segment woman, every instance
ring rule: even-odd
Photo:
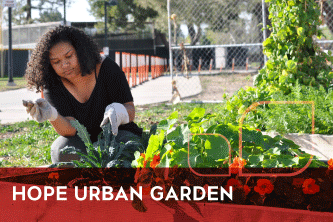
[[[113,135],[116,135],[116,141],[121,142],[125,142],[130,139],[134,139],[138,140],[142,134],[142,129],[133,123],[135,116],[135,110],[133,100],[130,89],[124,74],[116,63],[107,57],[103,61],[97,46],[90,37],[80,30],[72,27],[64,26],[59,26],[43,35],[32,54],[26,70],[25,77],[27,79],[29,88],[36,88],[37,92],[43,90],[45,99],[41,98],[33,102],[33,107],[27,107],[27,111],[36,121],[41,122],[49,120],[52,125],[60,137],[54,141],[51,147],[51,157],[53,163],[62,162],[66,162],[79,159],[77,155],[63,154],[59,151],[66,146],[73,146],[78,149],[85,151],[85,146],[83,142],[76,134],[76,129],[70,125],[70,120],[76,119],[87,128],[93,142],[97,141],[97,137],[101,130],[101,126],[109,122],[111,123]]]

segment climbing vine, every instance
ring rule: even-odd
[[[333,61],[332,53],[330,50],[326,55],[315,41],[324,35],[318,27],[323,23],[319,5],[321,1],[307,0],[265,0],[269,4],[270,18],[273,25],[265,27],[271,30],[271,35],[263,42],[264,52],[268,59],[265,67],[261,69],[255,81],[255,85],[267,87],[271,90],[281,90],[286,94],[291,93],[291,88],[295,85],[297,80],[302,85],[312,86],[318,88],[322,85],[327,91],[332,83],[333,75],[332,68],[329,63]]]

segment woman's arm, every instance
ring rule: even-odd
[[[76,129],[71,125],[70,120],[75,120],[75,118],[73,117],[64,117],[60,115],[58,115],[58,118],[54,121],[50,121],[50,122],[57,133],[62,136],[75,136],[76,134]]]
[[[135,118],[135,111],[134,102],[128,102],[122,105],[126,106],[125,107],[128,113],[129,117],[129,122],[133,122]]]

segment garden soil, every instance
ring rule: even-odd
[[[202,89],[202,91],[199,95],[189,98],[193,100],[210,101],[219,101],[223,100],[222,96],[226,92],[230,98],[233,94],[241,88],[245,88],[247,86],[253,86],[253,78],[255,75],[253,72],[252,74],[246,73],[227,73],[229,74],[214,75],[210,75],[200,76],[200,80]]]

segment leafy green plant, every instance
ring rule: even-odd
[[[39,123],[33,120],[11,124],[4,124],[0,126],[0,167],[35,167],[50,164],[51,160],[50,151],[50,145],[58,136],[52,126],[49,122]]]
[[[270,91],[261,87],[254,88],[249,86],[246,90],[241,89],[230,98],[223,107],[222,115],[224,124],[230,123],[239,124],[240,119],[245,111],[252,103],[260,101],[314,101],[315,105],[315,134],[333,134],[333,92],[331,89],[328,93],[322,86],[318,88],[299,84],[297,80],[290,93],[286,95],[281,91]],[[271,104],[267,105],[260,105],[254,110],[247,113],[243,123],[261,130],[262,131],[273,131],[283,135],[287,133],[312,133],[312,109],[311,104],[305,105],[307,104]]]
[[[238,125],[221,123],[224,122],[212,114],[205,114],[205,109],[201,108],[196,108],[185,118],[186,123],[174,127],[178,118],[178,113],[174,112],[168,119],[161,121],[157,128],[161,131],[156,135],[151,135],[148,147],[145,153],[135,152],[135,159],[132,163],[132,167],[172,167],[176,166],[185,168],[192,167],[206,168],[207,167],[212,168],[228,167],[229,153],[229,148],[227,143],[221,135],[227,138],[232,148],[232,156],[239,156],[239,129]],[[273,138],[267,135],[264,135],[253,127],[247,125],[243,127],[242,134],[242,158],[246,160],[247,164],[245,167],[261,167],[265,168],[288,167],[303,167],[309,160],[311,155],[301,151],[299,146],[292,141],[279,136]],[[311,167],[327,166],[315,157],[310,166]]]
[[[50,166],[53,167],[64,165],[73,165],[77,167],[92,167],[99,168],[120,167],[124,167],[129,168],[134,157],[133,153],[138,150],[143,150],[142,144],[137,141],[129,141],[125,143],[118,143],[112,133],[110,122],[102,127],[103,131],[99,134],[97,142],[93,143],[91,142],[89,134],[84,126],[80,124],[76,119],[71,121],[72,126],[76,128],[78,135],[86,145],[86,152],[85,152],[74,147],[67,146],[60,151],[68,154],[76,154],[80,156],[80,161],[74,160],[69,163],[57,163]]]
[[[319,89],[312,87],[301,85],[296,82],[296,86],[292,88],[290,95],[284,95],[282,92],[278,92],[272,95],[272,100],[279,101],[314,101],[315,105],[315,111],[314,115],[315,129],[315,134],[333,134],[333,91],[327,92],[323,87],[319,87]],[[308,105],[303,104],[297,105],[293,104],[289,105],[276,105],[270,104],[263,116],[267,131],[275,131],[282,134],[287,133],[305,133],[312,134],[312,109],[310,104]]]
[[[265,40],[263,44],[265,54],[268,58],[266,65],[260,72],[255,82],[255,86],[261,86],[265,87],[269,86],[276,91],[281,90],[285,94],[289,94],[297,79],[301,85],[317,87],[322,86],[327,91],[332,83],[333,75],[330,65],[327,64],[327,61],[333,62],[332,52],[324,53],[315,42],[314,37],[322,38],[323,33],[318,28],[322,22],[319,17],[321,13],[315,0],[266,0],[269,4],[270,18],[272,23],[272,27],[267,27],[272,31],[270,37]]]

